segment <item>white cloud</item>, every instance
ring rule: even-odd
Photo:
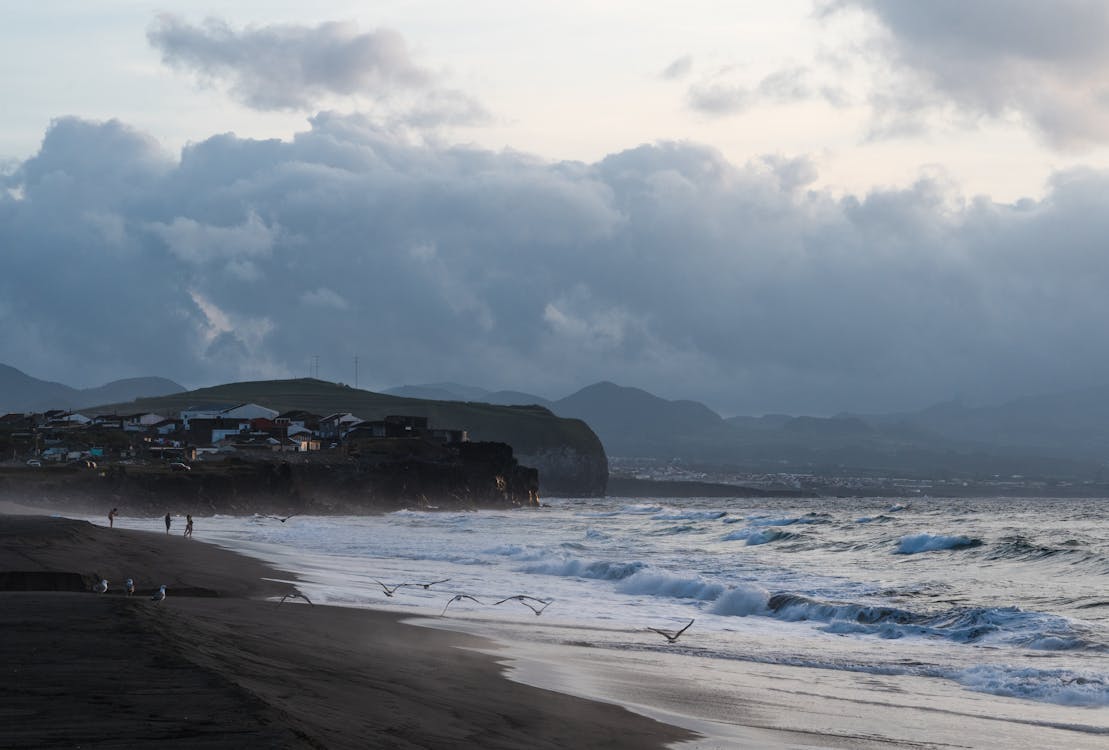
[[[1109,44],[1109,5],[1095,0],[1056,0],[1050,3],[1037,0],[930,0],[926,2],[881,2],[877,0],[836,0],[824,4],[823,13],[827,16],[849,9],[860,10],[876,23],[875,45],[880,67],[893,66],[893,79],[878,82],[873,93],[876,133],[899,132],[926,126],[922,119],[943,114],[946,106],[965,117],[1019,118],[1057,149],[1081,149],[1109,142]]]

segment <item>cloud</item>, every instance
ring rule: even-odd
[[[883,63],[893,65],[893,79],[877,85],[873,98],[877,117],[876,132],[899,132],[946,105],[967,116],[997,118],[1018,115],[1051,145],[1063,149],[1081,149],[1109,142],[1109,47],[1104,41],[1109,34],[1109,4],[1088,0],[1059,0],[1049,3],[1032,0],[980,0],[970,3],[953,0],[933,0],[929,2],[880,2],[876,0],[837,0],[824,4],[823,15],[830,16],[848,9],[860,10],[877,24],[876,46]]]
[[[364,32],[351,22],[325,22],[316,26],[288,25],[251,26],[238,30],[213,17],[196,26],[176,16],[163,13],[146,33],[149,43],[160,52],[165,65],[194,74],[205,84],[227,88],[231,97],[253,109],[314,111],[338,99],[351,99],[391,111],[393,121],[423,127],[484,124],[491,117],[482,104],[466,94],[443,86],[440,77],[413,60],[404,37],[387,28]]]
[[[747,83],[741,70],[733,66],[727,66],[719,69],[690,85],[687,90],[687,103],[690,108],[702,114],[713,116],[724,116],[738,114],[760,105],[792,103],[821,97],[835,105],[840,104],[842,97],[833,86],[814,86],[810,81],[813,72],[805,66],[793,65],[777,69],[766,75],[752,86]]]
[[[0,359],[39,376],[87,386],[128,375],[163,374],[190,385],[302,373],[309,356],[321,355],[320,376],[347,381],[350,358],[361,355],[360,379],[377,387],[448,380],[562,396],[588,383],[607,378],[669,396],[698,398],[727,413],[869,410],[921,406],[960,394],[972,401],[1109,381],[1109,351],[1094,345],[1109,314],[1109,263],[1102,239],[1109,234],[1109,173],[1083,169],[1055,174],[1043,199],[1009,205],[968,198],[942,177],[924,176],[913,186],[844,197],[813,187],[816,169],[807,158],[771,154],[736,165],[711,148],[691,143],[655,143],[615,153],[593,163],[544,161],[525,154],[413,141],[358,117],[330,113],[287,142],[216,135],[170,155],[119,122],[56,121],[38,153],[12,171],[0,196],[0,327]]]
[[[661,78],[669,80],[678,80],[686,77],[692,71],[693,59],[691,55],[685,55],[677,58],[673,61],[658,74]]]

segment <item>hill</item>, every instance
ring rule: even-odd
[[[297,409],[306,410],[323,416],[338,412],[350,412],[363,419],[374,420],[398,414],[427,417],[431,425],[443,428],[468,429],[473,440],[503,442],[512,446],[520,463],[539,470],[542,491],[552,494],[585,495],[603,494],[607,480],[607,461],[602,444],[592,430],[581,420],[560,418],[540,406],[506,406],[467,402],[418,399],[377,393],[319,380],[305,379],[239,382],[157,397],[140,399],[127,404],[106,404],[86,411],[90,413],[112,413],[125,408],[132,411],[177,412],[198,405],[256,403],[282,412]]]
[[[41,411],[49,409],[79,409],[108,401],[125,402],[142,397],[157,396],[184,391],[184,387],[168,379],[157,377],[146,377],[117,380],[95,388],[78,389],[56,382],[37,379],[11,366],[0,364],[0,413]]]

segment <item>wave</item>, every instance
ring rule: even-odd
[[[699,511],[692,510],[688,511],[676,511],[660,513],[656,515],[652,516],[653,520],[665,520],[669,521],[682,520],[714,520],[722,518],[727,515],[727,511],[715,511],[705,510]]]
[[[723,537],[723,541],[745,541],[746,545],[751,546],[765,544],[785,539],[796,538],[800,535],[772,527],[770,528],[744,528],[728,534]]]
[[[754,517],[748,519],[750,526],[785,526],[797,524],[817,524],[828,523],[830,518],[829,514],[817,513],[813,512],[797,517],[769,518]]]
[[[908,555],[932,551],[967,549],[983,545],[982,540],[961,535],[950,536],[946,535],[935,535],[924,533],[902,536],[893,554]]]
[[[621,580],[631,576],[647,567],[645,563],[637,561],[631,562],[620,562],[597,560],[584,560],[577,558],[561,558],[526,566],[520,570],[525,573],[604,580]]]
[[[671,597],[711,601],[718,599],[724,593],[724,585],[708,582],[698,577],[684,577],[647,570],[640,570],[617,583],[616,590],[620,593]]]
[[[1096,707],[1109,706],[1109,677],[1091,672],[1065,669],[1046,670],[989,665],[980,665],[961,670],[954,678],[965,687],[975,691],[1071,706]]]
[[[757,584],[740,584],[722,593],[710,609],[711,613],[729,616],[764,616],[790,622],[812,621],[826,624],[819,630],[840,635],[868,635],[888,639],[898,639],[910,636],[941,639],[966,644],[986,641],[1036,650],[1055,651],[1087,650],[1106,651],[1107,647],[1088,640],[1065,618],[1054,615],[1023,611],[1016,607],[956,609],[936,614],[919,613],[893,606],[817,600],[795,593],[771,593]]]
[[[682,525],[678,526],[672,526],[656,530],[648,533],[652,536],[664,536],[680,534],[696,531],[696,527],[689,525]]]
[[[734,616],[769,615],[769,608],[770,592],[756,584],[746,583],[738,585],[719,596],[710,609],[711,613],[727,616]]]

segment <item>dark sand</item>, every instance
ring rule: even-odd
[[[293,590],[289,575],[233,553],[174,535],[109,529],[70,519],[0,514],[0,658],[5,678],[0,684],[0,748],[104,747],[251,748],[655,748],[692,737],[688,732],[631,713],[622,708],[514,683],[504,678],[494,658],[472,649],[490,644],[475,637],[406,625],[388,613],[261,600]],[[155,605],[146,594],[128,598],[120,592],[127,576],[146,592],[165,582],[168,599]],[[112,582],[105,596],[79,590],[101,576]]]

